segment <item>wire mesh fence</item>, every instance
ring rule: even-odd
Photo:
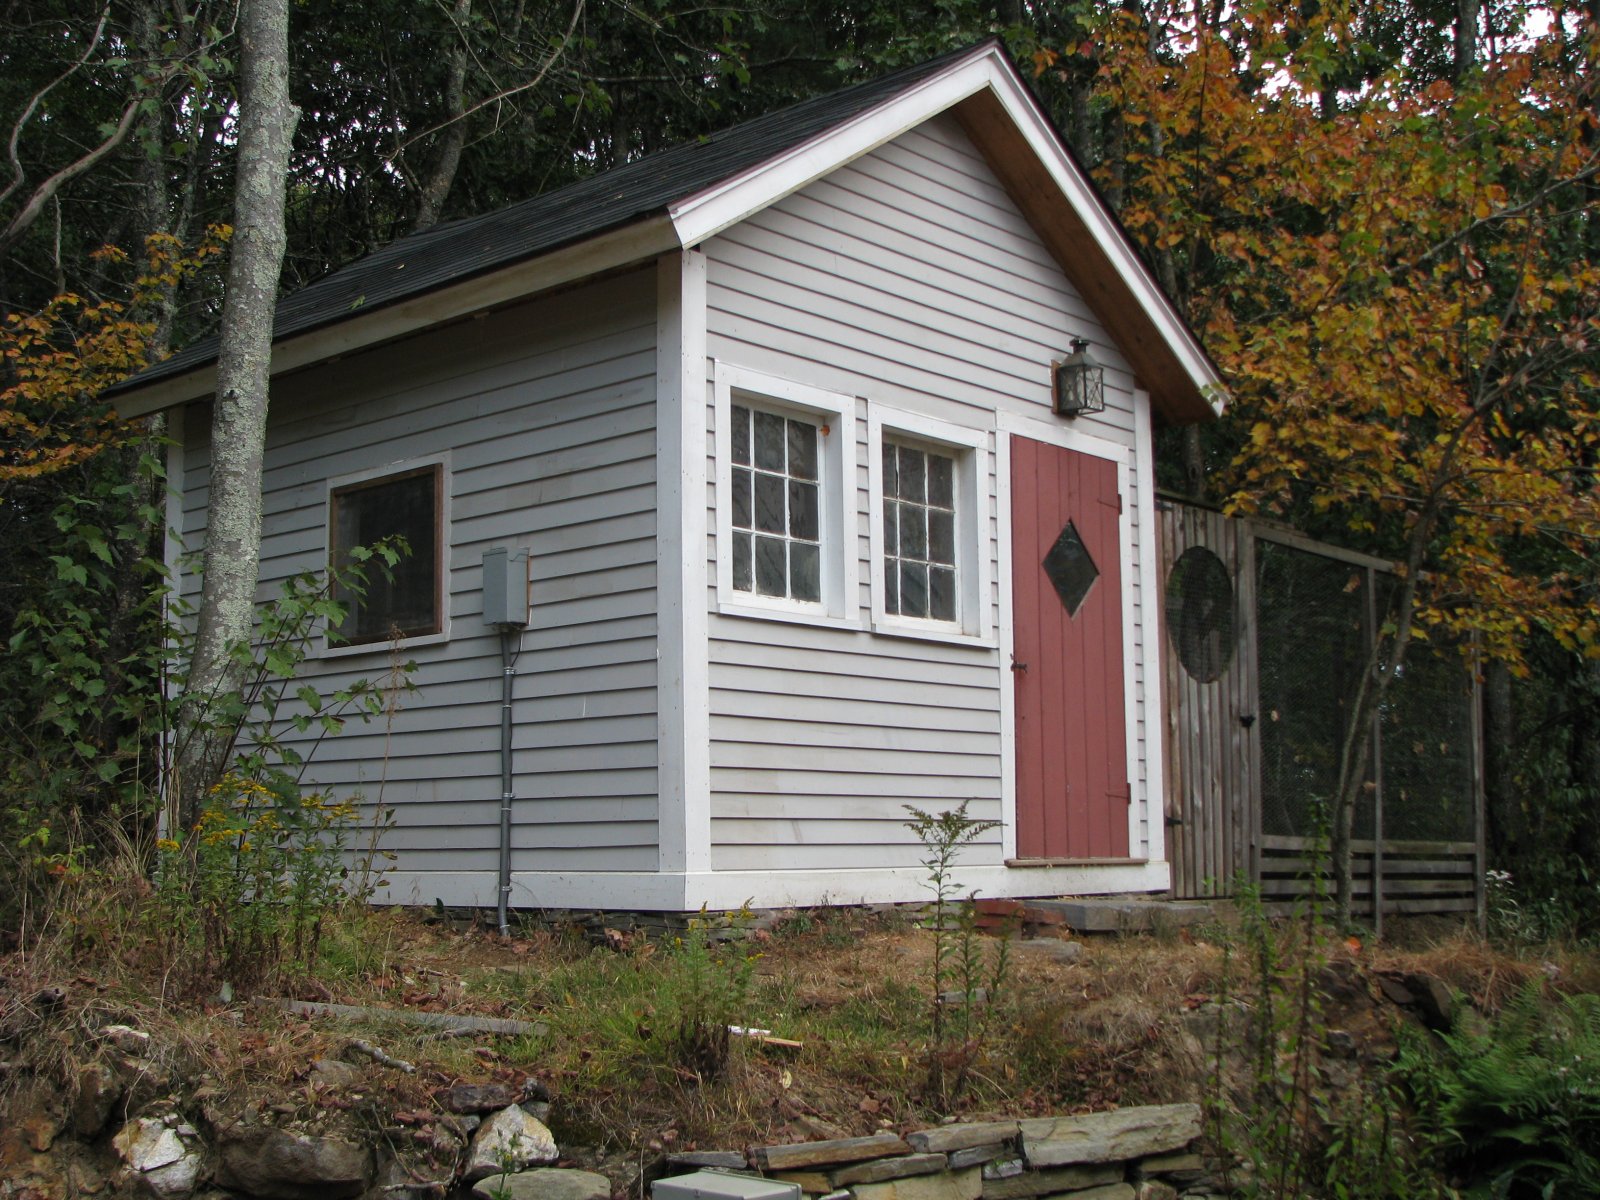
[[[1259,677],[1262,833],[1306,838],[1325,831],[1325,815],[1336,791],[1347,718],[1370,645],[1370,612],[1383,612],[1385,595],[1369,596],[1369,589],[1393,587],[1393,578],[1358,565],[1266,539],[1256,541],[1257,648]],[[1471,678],[1456,649],[1415,641],[1379,712],[1377,748],[1354,817],[1354,837],[1368,840],[1376,835],[1377,768],[1381,765],[1384,840],[1470,841],[1474,835],[1474,800]]]

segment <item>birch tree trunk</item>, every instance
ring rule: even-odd
[[[237,733],[231,714],[245,676],[242,652],[249,644],[258,576],[261,521],[261,482],[274,311],[285,244],[285,190],[290,148],[298,113],[288,98],[288,0],[242,0],[238,21],[241,73],[234,232],[226,285],[211,436],[211,466],[202,589],[193,654],[180,713],[176,819],[179,828],[192,828],[207,790],[221,777]]]

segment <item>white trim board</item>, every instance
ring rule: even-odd
[[[513,909],[582,909],[683,912],[736,910],[747,902],[755,908],[807,907],[857,903],[919,903],[931,900],[926,872],[917,866],[904,868],[673,873],[607,872],[513,872],[510,905]],[[1169,869],[1165,862],[1127,864],[1016,868],[994,865],[955,868],[951,882],[963,893],[975,890],[988,897],[1011,898],[1072,895],[1104,895],[1168,890]],[[391,871],[370,901],[375,904],[431,905],[436,899],[449,906],[494,908],[496,881],[493,871]]]
[[[663,872],[704,870],[710,866],[709,666],[707,660],[705,460],[706,330],[706,262],[700,251],[679,251],[659,259],[657,278],[656,412],[658,645],[657,664],[658,865]]]

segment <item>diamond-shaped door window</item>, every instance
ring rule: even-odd
[[[1069,520],[1041,564],[1045,572],[1070,616],[1075,616],[1100,572],[1073,523]]]

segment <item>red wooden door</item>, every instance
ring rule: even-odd
[[[1116,462],[1015,436],[1011,440],[1013,648],[1017,793],[1017,854],[1024,859],[1127,858],[1129,850],[1127,768],[1119,489]]]

